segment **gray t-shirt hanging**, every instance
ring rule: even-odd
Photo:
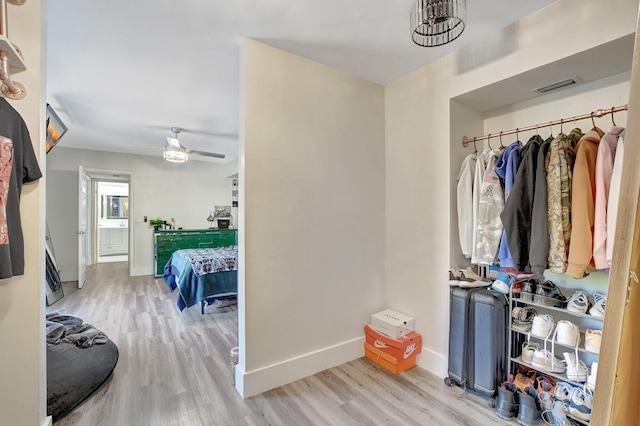
[[[24,246],[20,213],[20,199],[22,184],[35,181],[42,177],[33,148],[27,127],[20,115],[4,98],[0,98],[0,280],[24,274]]]

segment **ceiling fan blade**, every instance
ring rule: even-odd
[[[215,153],[203,151],[193,150],[189,149],[185,149],[185,151],[189,154],[195,154],[208,157],[224,159],[226,157],[225,154]]]
[[[178,148],[182,147],[181,146],[177,138],[170,137],[166,137],[167,143],[171,146]]]

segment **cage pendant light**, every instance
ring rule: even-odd
[[[412,10],[410,19],[412,38],[413,42],[420,46],[429,47],[433,47],[446,44],[454,40],[460,36],[465,28],[466,10],[466,0],[416,0],[415,4]]]

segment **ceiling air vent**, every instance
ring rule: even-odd
[[[579,83],[581,81],[575,76],[570,78],[540,87],[533,90],[542,94],[546,93],[563,88]]]

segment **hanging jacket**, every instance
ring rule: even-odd
[[[595,211],[595,167],[599,143],[604,132],[598,128],[594,128],[585,134],[576,145],[576,154],[573,174],[571,195],[572,213],[571,219],[572,225],[568,265],[566,275],[575,278],[583,278],[585,273],[594,269],[593,260],[593,231]]]
[[[478,218],[476,230],[476,257],[472,259],[472,263],[484,265],[490,265],[494,263],[499,245],[501,236],[503,229],[500,214],[504,206],[504,200],[502,191],[498,177],[496,173],[495,164],[500,153],[500,150],[491,150],[489,154],[479,195],[479,201]]]
[[[575,155],[574,146],[582,136],[581,130],[576,128],[571,131],[569,135],[559,134],[551,144],[549,162],[547,173],[548,215],[550,241],[549,245],[548,266],[554,273],[565,273],[571,234],[571,224],[570,220],[571,208],[571,193],[572,171]]]
[[[547,186],[547,170],[550,144],[555,139],[551,135],[545,142],[541,144],[538,153],[538,157],[536,163],[535,188],[532,210],[529,255],[530,270],[537,275],[539,279],[543,278],[543,274],[548,265],[549,239],[548,207]]]
[[[609,266],[611,266],[615,232],[618,209],[621,187],[621,181],[624,153],[624,136],[625,132],[622,132],[618,139],[617,147],[614,162],[610,188],[607,211],[607,235],[606,256],[606,260]]]
[[[458,230],[460,246],[463,254],[466,258],[471,258],[472,253],[473,235],[474,224],[473,223],[473,183],[477,158],[477,153],[472,153],[465,158],[463,162],[458,176],[457,185],[457,202],[458,224]]]
[[[519,271],[530,271],[529,260],[529,247],[531,236],[531,224],[534,195],[538,153],[542,139],[539,135],[534,135],[520,151],[521,163],[517,171],[509,196],[505,198],[505,206],[501,215],[504,228],[504,232],[513,263],[513,267]]]
[[[473,195],[472,193],[473,203],[472,209],[473,225],[472,250],[471,255],[471,262],[474,263],[477,258],[477,240],[478,234],[477,230],[478,226],[478,214],[480,199],[480,194],[482,186],[482,182],[484,178],[484,174],[486,167],[487,160],[490,154],[490,150],[486,149],[481,153],[477,155],[474,175],[473,188]]]
[[[520,162],[520,152],[522,145],[521,141],[516,141],[508,146],[499,158],[496,164],[496,172],[498,176],[504,180],[504,191],[505,203],[508,198],[514,182]],[[507,241],[507,236],[503,230],[499,248],[499,258],[501,267],[514,268],[513,262]]]
[[[623,127],[614,126],[610,128],[602,138],[599,144],[596,160],[595,173],[595,205],[593,247],[593,256],[594,264],[596,269],[605,269],[609,268],[606,257],[607,235],[607,208],[616,151],[618,140],[618,136],[624,131]]]

